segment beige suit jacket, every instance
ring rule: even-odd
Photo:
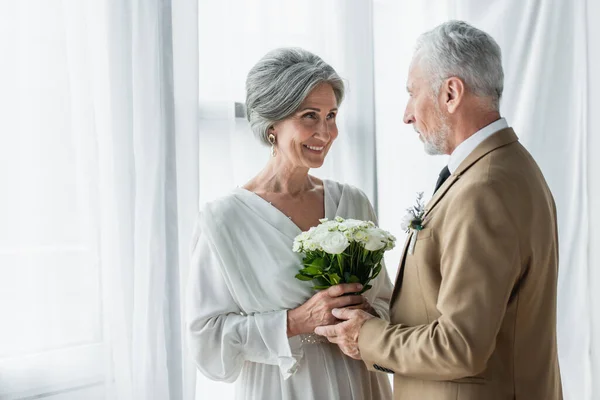
[[[519,142],[513,130],[509,128],[495,133],[478,146],[440,188],[427,205],[422,230],[418,234],[412,255],[407,250],[412,234],[407,240],[390,306],[391,323],[375,318],[366,322],[360,331],[359,346],[362,358],[371,370],[394,372],[394,399],[399,400],[556,400],[563,399],[556,344],[556,313],[558,253],[556,210],[552,195],[539,168],[531,156]]]

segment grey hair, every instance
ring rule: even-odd
[[[504,85],[504,75],[502,65],[501,49],[494,39],[488,34],[462,21],[448,21],[421,35],[417,42],[414,60],[419,62],[427,71],[430,77],[433,91],[438,94],[444,80],[450,77],[457,77],[463,80],[468,89],[478,96],[489,98],[494,109],[498,111]]]
[[[247,117],[253,132],[260,141],[269,144],[267,137],[269,129],[275,122],[283,120],[294,113],[313,89],[321,83],[329,83],[333,89],[338,107],[342,102],[345,90],[343,81],[334,69],[313,53],[299,48],[279,48],[269,52],[249,71],[246,81],[246,107]]]

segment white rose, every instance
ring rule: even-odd
[[[330,232],[330,234],[321,242],[321,246],[326,253],[333,254],[340,254],[349,246],[349,242],[345,235],[339,232]]]
[[[306,240],[310,238],[310,232],[302,232],[301,234],[297,236],[295,240],[301,242]]]
[[[408,213],[402,218],[401,223],[401,229],[404,231],[408,230],[411,223],[415,217],[415,216],[410,213]]]
[[[338,224],[338,222],[334,221],[327,221],[323,223],[322,223],[316,227],[316,230],[319,231],[328,231],[337,230]]]
[[[365,222],[353,219],[348,219],[339,225],[341,226],[343,225],[344,226],[346,230],[350,230],[353,231],[359,228]]]
[[[304,248],[309,250],[310,251],[314,251],[318,249],[318,247],[316,243],[310,240],[305,242],[304,243]]]
[[[367,238],[367,233],[362,230],[357,230],[354,234],[353,238],[354,238],[355,241],[361,242],[365,242]]]
[[[387,244],[386,238],[379,229],[371,228],[366,231],[367,236],[367,240],[364,246],[366,250],[372,251],[376,251],[384,248]]]
[[[316,229],[312,234],[310,238],[310,240],[319,246],[321,246],[322,241],[331,233],[326,229]]]
[[[293,242],[293,251],[296,252],[301,252],[302,248],[302,242],[297,240]]]

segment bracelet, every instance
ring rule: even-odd
[[[308,334],[303,334],[299,335],[300,337],[301,343],[306,344],[326,344],[330,343],[327,339],[326,337],[312,333]]]

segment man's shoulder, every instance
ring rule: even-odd
[[[516,141],[489,152],[475,163],[466,171],[461,178],[468,178],[473,181],[481,183],[485,182],[489,185],[506,185],[513,186],[522,184],[527,185],[531,183],[532,179],[543,179],[543,175],[537,163],[529,152],[520,142]]]

